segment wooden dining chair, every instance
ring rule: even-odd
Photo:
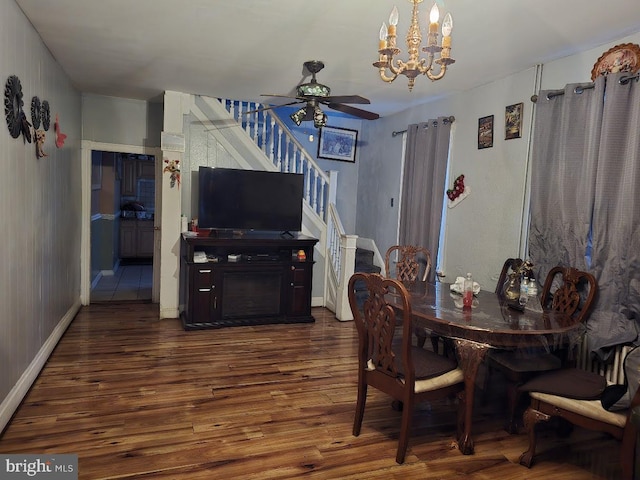
[[[385,273],[388,278],[394,278],[404,283],[409,283],[419,281],[426,282],[432,265],[431,254],[427,248],[419,246],[409,245],[393,245],[386,251],[385,258]],[[430,338],[433,349],[437,352],[439,351],[440,338],[427,332],[422,329],[417,329],[416,333],[418,345],[423,348],[427,338]],[[446,352],[447,347],[445,344],[442,349]],[[397,257],[393,267],[394,257]]]
[[[414,405],[425,400],[435,400],[455,395],[458,399],[457,438],[461,435],[464,410],[464,375],[454,360],[412,344],[413,327],[411,306],[406,288],[398,280],[385,278],[379,274],[354,273],[349,282],[349,300],[358,333],[358,362],[357,399],[353,430],[354,437],[360,435],[369,385],[389,395],[403,406],[396,462],[403,463],[406,455]],[[356,282],[365,284],[368,295],[361,310],[358,305],[355,287]],[[395,327],[400,327],[402,334],[398,340]],[[403,310],[394,309],[394,303]]]
[[[432,265],[431,254],[429,250],[421,246],[407,245],[393,245],[387,251],[385,255],[385,270],[387,278],[394,278],[402,282],[426,281]],[[398,255],[395,261],[395,265],[392,269],[392,264],[394,255]]]
[[[595,373],[571,368],[543,374],[524,384],[521,388],[529,393],[532,401],[524,414],[524,423],[528,434],[529,444],[528,450],[522,454],[519,461],[524,466],[531,467],[535,455],[537,439],[536,425],[540,422],[547,422],[554,417],[559,417],[572,424],[586,429],[608,433],[621,442],[620,456],[622,480],[631,480],[634,476],[634,470],[639,461],[635,454],[638,436],[638,428],[632,420],[632,410],[640,405],[640,346],[627,353],[624,362],[625,384],[622,392],[623,396],[617,395],[608,399],[610,393],[618,391],[618,385],[608,386],[604,377]],[[615,411],[616,406],[622,407]]]
[[[518,428],[517,409],[523,394],[517,388],[534,376],[544,372],[560,369],[570,356],[568,350],[563,348],[553,352],[544,347],[533,347],[511,350],[492,350],[486,354],[487,378],[491,377],[495,369],[503,373],[507,383],[508,419],[506,430],[512,433],[516,433]],[[541,307],[564,313],[572,317],[576,323],[583,322],[587,317],[593,305],[598,288],[596,280],[590,273],[578,270],[572,267],[565,267],[557,266],[550,270],[545,280],[540,299]]]

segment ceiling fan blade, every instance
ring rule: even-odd
[[[260,96],[270,97],[287,98],[296,99],[300,100],[300,98],[294,95],[294,96],[278,94],[261,94]]]
[[[358,95],[347,95],[345,96],[329,96],[324,98],[327,102],[340,103],[368,104],[370,104],[370,100],[366,98],[362,97]]]
[[[296,104],[300,103],[304,103],[305,102],[297,101],[292,101],[294,102],[285,103],[285,104],[263,107],[249,111],[245,112],[243,112],[243,115],[251,114],[257,112],[269,110],[277,108]]]
[[[371,112],[339,103],[328,103],[328,107],[335,110],[354,116],[368,120],[374,120],[379,118],[379,114]]]

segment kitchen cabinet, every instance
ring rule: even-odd
[[[120,258],[127,258],[136,257],[136,231],[137,229],[135,220],[127,220],[125,221],[121,221],[120,228]]]
[[[128,159],[124,158],[122,165],[121,196],[135,196],[137,188],[137,160],[133,159]]]
[[[137,174],[138,178],[151,179],[155,179],[155,162],[153,161],[137,160]]]
[[[122,164],[121,196],[137,196],[138,179],[142,179],[155,180],[155,162],[148,160],[141,160],[129,158],[124,158]]]
[[[120,223],[120,258],[145,258],[152,257],[154,252],[154,231],[153,220],[127,219],[123,219]]]
[[[153,221],[143,221],[137,220],[138,227],[137,230],[136,247],[137,257],[152,257],[154,252],[154,230]]]

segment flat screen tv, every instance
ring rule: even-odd
[[[256,230],[261,231],[297,232],[301,230],[303,191],[303,175],[299,174],[250,170],[204,167],[200,166],[199,170],[198,217],[198,227],[206,229]]]

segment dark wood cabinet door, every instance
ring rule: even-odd
[[[288,315],[295,317],[300,316],[310,315],[311,289],[311,271],[310,264],[302,263],[298,264],[293,264],[290,268],[290,279],[289,290]]]
[[[209,265],[205,266],[195,264],[190,266],[193,287],[191,290],[190,309],[189,316],[193,322],[201,323],[208,322],[215,318],[217,302],[216,299],[216,287],[214,281],[214,271]]]

